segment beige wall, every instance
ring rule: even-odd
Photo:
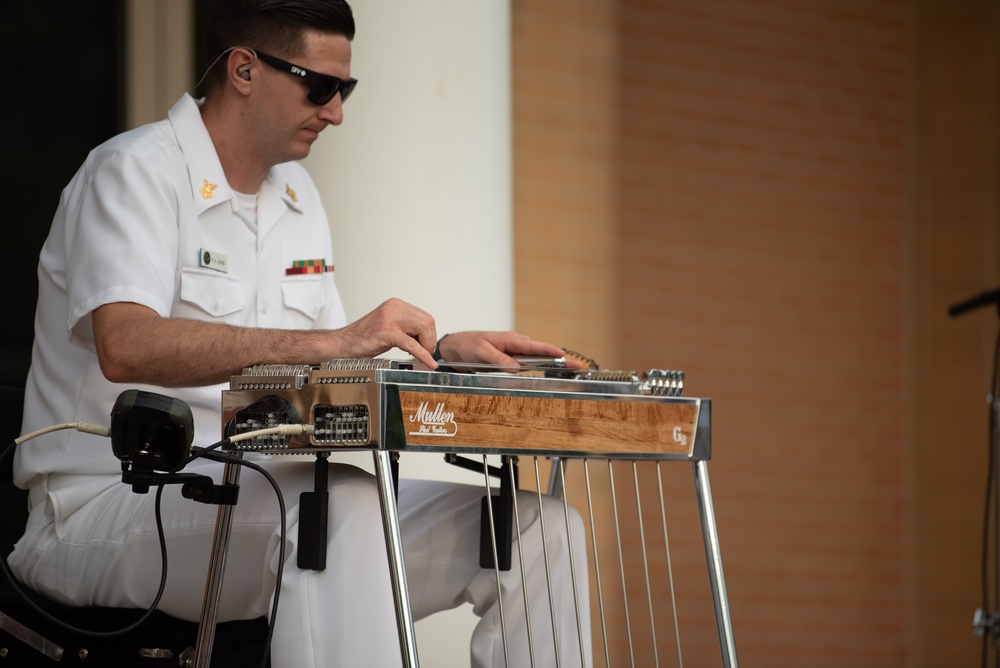
[[[998,283],[1000,4],[995,0],[806,2],[630,0],[513,0],[516,326],[583,351],[611,368],[679,367],[688,373],[689,394],[714,398],[713,484],[737,643],[744,666],[969,665],[980,656],[970,621],[979,601],[979,555],[985,473],[986,410],[992,340],[998,324],[993,310],[951,321],[947,305]],[[675,546],[682,646],[690,666],[719,661],[698,535],[688,528]],[[680,524],[693,522],[689,474],[683,471],[672,494]]]

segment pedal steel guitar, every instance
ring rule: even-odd
[[[737,666],[737,661],[707,470],[711,452],[711,400],[683,396],[684,373],[654,369],[643,373],[564,368],[561,360],[533,360],[515,369],[461,363],[457,371],[444,361],[438,370],[428,370],[413,361],[378,359],[331,360],[318,366],[260,365],[233,377],[222,398],[223,429],[228,436],[283,424],[312,424],[311,434],[255,437],[232,444],[229,449],[241,453],[316,454],[318,466],[331,451],[373,450],[394,591],[402,657],[406,666],[418,666],[393,487],[395,459],[404,452],[442,452],[451,461],[482,470],[489,491],[491,473],[500,478],[501,490],[516,487],[516,458],[534,456],[537,479],[539,457],[554,459],[548,493],[561,494],[565,461],[582,459],[590,498],[589,462],[619,460],[638,462],[685,461],[692,463],[723,666]],[[219,589],[229,521],[220,515],[213,569],[207,590]],[[492,545],[484,544],[485,563],[504,565],[495,538]],[[495,527],[494,504],[484,504],[484,522],[489,521],[491,537],[504,534]],[[214,625],[215,604],[207,592],[202,627]],[[486,455],[501,455],[501,467],[488,466]],[[470,465],[467,455],[481,455],[482,464]],[[199,653],[211,653],[209,634]],[[602,623],[604,618],[602,591],[597,591]],[[239,475],[227,465],[227,482]],[[592,557],[597,562],[598,546],[594,543]]]

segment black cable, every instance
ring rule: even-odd
[[[74,626],[56,617],[42,607],[31,598],[31,594],[19,581],[9,568],[6,558],[0,559],[0,568],[11,583],[12,587],[30,607],[47,621],[69,632],[93,638],[111,638],[126,634],[137,629],[149,619],[155,611],[165,589],[167,574],[167,555],[164,535],[157,505],[157,527],[162,563],[161,577],[159,587],[152,605],[133,623],[121,629],[112,631],[98,631],[85,629]],[[0,455],[0,466],[13,453],[17,445],[16,439],[8,445]]]
[[[196,453],[191,456],[190,460],[200,457],[226,463],[232,463],[247,467],[261,474],[269,483],[275,492],[279,506],[280,537],[279,544],[279,557],[276,574],[276,580],[272,603],[272,607],[268,625],[268,630],[262,662],[262,668],[267,668],[270,655],[270,651],[277,614],[286,551],[285,546],[287,533],[286,526],[286,507],[280,487],[271,474],[264,468],[243,458],[217,452],[215,450],[230,442],[228,438],[204,449],[196,449]]]
[[[36,603],[31,597],[32,593],[23,586],[9,568],[6,558],[0,558],[0,569],[9,580],[15,592],[37,613],[51,623],[68,632],[94,638],[111,638],[124,635],[139,628],[153,615],[164,592],[167,579],[168,565],[165,537],[162,521],[161,506],[162,492],[166,482],[158,484],[154,505],[154,513],[161,556],[161,576],[158,590],[150,607],[134,622],[120,629],[111,631],[95,631],[74,626],[54,616]],[[286,507],[280,487],[271,474],[261,466],[238,457],[219,453],[213,451],[231,442],[228,438],[205,448],[196,448],[190,456],[167,473],[167,478],[177,473],[189,463],[199,458],[245,466],[263,475],[274,490],[278,501],[280,530],[279,555],[271,613],[262,661],[262,668],[269,666],[270,649],[277,612],[285,558],[286,526]],[[15,439],[0,454],[0,467],[12,454],[18,444]]]

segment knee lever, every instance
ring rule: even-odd
[[[297,565],[300,569],[321,571],[326,569],[329,504],[329,489],[328,485],[329,475],[329,452],[318,452],[316,456],[315,467],[314,488],[313,492],[302,492],[300,496],[299,509],[300,513],[298,535]]]

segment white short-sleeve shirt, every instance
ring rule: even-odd
[[[224,386],[172,389],[109,383],[99,369],[91,322],[92,311],[106,303],[137,302],[165,317],[183,317],[241,326],[295,329],[342,327],[347,323],[332,271],[305,273],[292,267],[310,259],[332,269],[333,261],[328,222],[316,187],[301,164],[287,163],[272,167],[258,194],[256,223],[247,223],[229,186],[195,100],[185,94],[162,121],[119,135],[93,150],[63,193],[39,262],[39,292],[32,363],[27,383],[22,434],[61,422],[85,421],[107,426],[115,400],[123,390],[136,387],[184,399],[195,415],[195,443],[208,445],[220,439],[220,393]],[[32,487],[32,499],[45,486],[60,512],[70,512],[79,500],[58,482],[61,475],[121,473],[121,463],[114,457],[109,439],[63,430],[21,444],[15,462],[15,480],[19,486]]]

